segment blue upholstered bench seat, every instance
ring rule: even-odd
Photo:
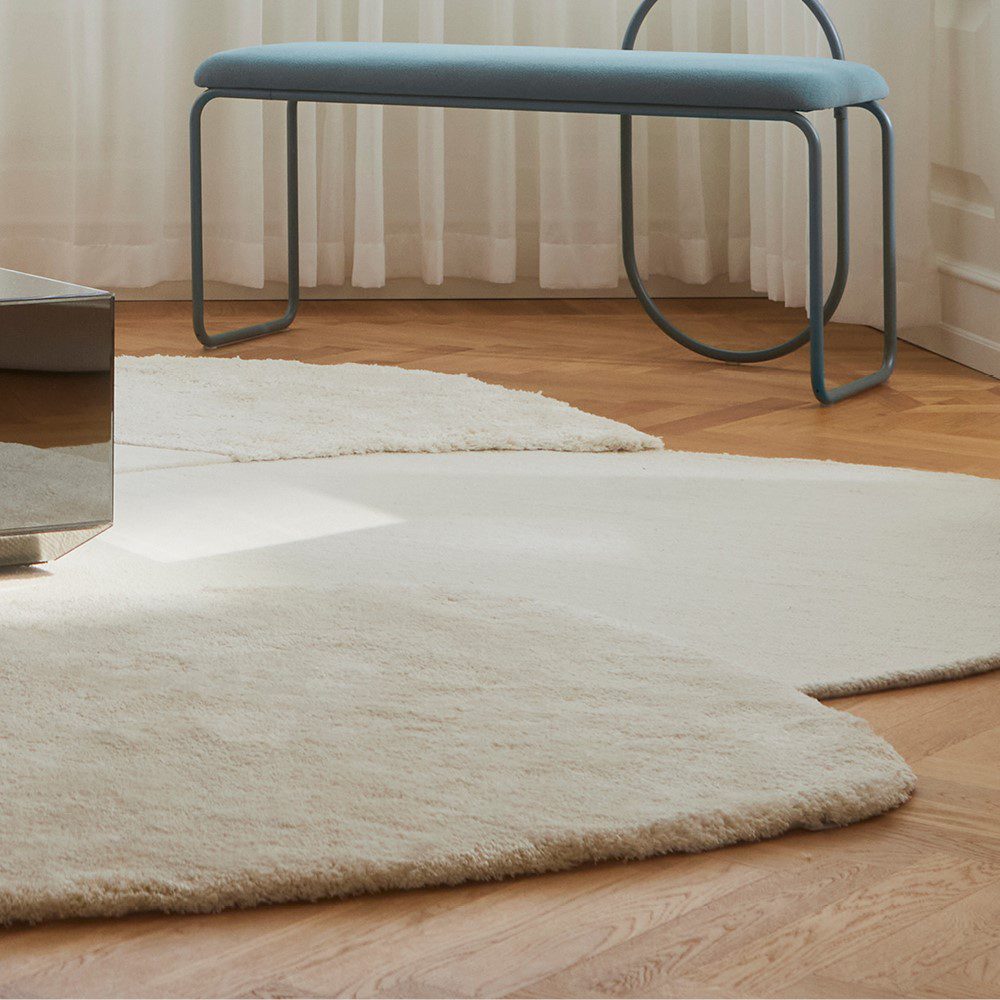
[[[879,73],[866,65],[827,58],[538,47],[395,43],[311,42],[263,45],[221,52],[206,59],[196,71],[195,84],[205,88],[292,92],[318,92],[379,97],[427,98],[417,102],[430,105],[464,99],[519,102],[528,101],[639,104],[721,108],[732,107],[805,112],[885,99],[889,88]]]

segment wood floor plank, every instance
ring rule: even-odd
[[[907,995],[918,994],[989,951],[1000,947],[1000,881],[993,882],[950,905],[934,909],[924,918],[887,936],[863,944],[837,959],[835,974],[837,978],[852,982],[864,982],[868,988],[886,992],[901,992]]]
[[[912,765],[927,756],[939,754],[950,747],[997,728],[999,710],[993,695],[993,675],[984,674],[942,684],[919,686],[899,692],[885,692],[851,711],[867,719],[878,717],[884,726],[882,733]],[[890,721],[895,714],[894,705],[902,706],[907,714],[904,721]],[[912,720],[917,716],[922,724],[914,726]],[[955,710],[960,703],[963,707],[960,713]]]
[[[862,1000],[867,997],[876,1000],[894,1000],[912,995],[869,985],[849,982],[834,977],[818,975],[806,977],[772,992],[768,995],[775,998],[789,998],[789,1000],[800,1000],[805,997],[841,998],[839,1000]]]
[[[1000,945],[996,945],[957,968],[949,971],[934,980],[929,992],[938,997],[969,998],[995,997],[1000,995],[997,984],[1000,983]]]
[[[982,889],[995,885],[1000,875],[1000,865],[976,862],[957,863],[948,855],[929,858],[865,886],[782,929],[754,940],[717,963],[698,968],[696,981],[732,991],[734,995],[763,995],[781,987],[789,964],[836,976],[857,950],[887,941],[892,935],[934,915],[943,907],[972,896]],[[867,982],[867,973],[858,979]]]
[[[921,772],[930,777],[939,777],[956,782],[961,785],[973,785],[1000,791],[1000,724],[959,742],[951,744],[939,752],[921,760]],[[996,823],[1000,827],[1000,817]]]
[[[470,977],[460,960],[473,964],[472,977],[481,977],[488,968],[497,981],[486,992],[495,996],[539,975],[539,969],[573,954],[585,955],[660,922],[668,922],[763,876],[763,872],[731,861],[707,874],[695,857],[679,856],[651,861],[661,878],[638,866],[595,866],[581,871],[521,880],[517,898],[497,912],[494,896],[508,887],[495,884],[370,897],[312,907],[276,907],[215,917],[149,918],[145,934],[123,937],[104,948],[86,968],[79,968],[74,951],[51,953],[51,944],[10,963],[16,982],[30,993],[44,992],[53,978],[72,974],[77,996],[101,996],[107,969],[147,970],[132,990],[143,996],[182,996],[191,981],[212,982],[205,995],[240,996],[256,992],[273,980],[277,968],[285,985],[308,995],[449,995],[466,992],[449,980]],[[75,925],[82,934],[103,924],[110,932],[132,921],[80,922]],[[168,945],[174,962],[158,966],[148,961]],[[190,923],[195,933],[172,934],[170,927],[184,928]],[[551,928],[560,929],[559,946],[554,948]]]
[[[350,995],[403,996],[417,986],[421,994],[440,996],[463,995],[472,981],[477,995],[504,996],[570,962],[580,961],[658,925],[673,922],[738,888],[753,884],[765,875],[745,865],[729,864],[707,874],[700,865],[681,858],[663,860],[663,878],[651,882],[640,869],[616,870],[610,880],[602,871],[602,884],[564,874],[525,882],[516,904],[507,907],[500,918],[489,904],[426,928],[426,935],[411,938],[395,953],[396,969],[378,969],[383,948],[380,942],[373,950],[354,949],[334,969],[337,984],[347,975]],[[313,965],[304,978],[308,986],[319,991],[330,991],[330,967]]]
[[[679,982],[707,986],[698,969],[742,946],[781,930],[787,923],[853,893],[889,872],[858,862],[786,862],[781,868],[770,872],[764,880],[751,883],[667,925],[655,928],[640,936],[578,962],[550,978],[536,982],[517,995],[535,997],[569,996],[634,997],[673,996]],[[743,858],[753,860],[753,853],[742,853]],[[729,984],[717,987],[725,993]]]
[[[831,703],[861,716],[910,758],[921,782],[914,801],[889,815],[842,830],[795,833],[764,843],[626,865],[611,864],[545,877],[196,916],[143,915],[117,920],[74,921],[0,930],[0,995],[7,996],[575,996],[1000,996],[1000,946],[994,944],[1000,851],[996,773],[1000,772],[1000,672],[966,680],[848,698]],[[292,332],[217,351],[220,356],[277,357],[320,363],[384,363],[469,374],[510,387],[536,390],[665,437],[669,448],[896,465],[1000,478],[1000,385],[994,380],[904,343],[891,385],[827,409],[811,398],[803,353],[760,366],[718,364],[686,353],[653,328],[635,304],[618,300],[465,302],[306,302]],[[802,317],[762,300],[681,300],[669,304],[678,323],[723,346],[771,343],[796,333]],[[124,353],[202,354],[190,331],[189,304],[180,302],[119,303],[119,349]],[[832,327],[829,370],[839,379],[858,374],[878,356],[878,335],[862,327]],[[280,311],[278,303],[212,303],[212,328],[243,324]]]

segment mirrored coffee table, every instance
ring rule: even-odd
[[[0,268],[0,566],[27,565],[55,560],[110,527],[113,515],[113,424],[114,296],[107,292]]]

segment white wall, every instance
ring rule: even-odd
[[[1000,378],[1000,108],[1000,0],[936,0],[933,126],[932,223],[941,276],[942,324],[909,338],[937,352]]]

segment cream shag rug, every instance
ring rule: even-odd
[[[662,442],[629,426],[579,410],[538,393],[511,390],[464,376],[375,365],[345,364],[326,366],[287,361],[152,356],[119,358],[116,370],[116,436],[118,443],[220,454],[239,461],[318,457],[383,452],[440,452],[496,450],[627,451],[662,449]]]
[[[235,587],[208,566],[152,571],[102,545],[92,561],[76,558],[52,579],[4,587],[0,615],[0,776],[0,921],[120,914],[139,909],[198,911],[561,869],[591,861],[689,851],[863,819],[904,803],[915,781],[906,764],[858,718],[828,709],[782,685],[727,668],[655,637],[531,601],[407,588]]]

